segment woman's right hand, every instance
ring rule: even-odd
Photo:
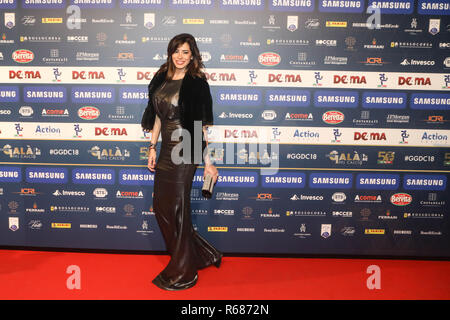
[[[156,157],[156,150],[152,148],[152,149],[149,150],[148,161],[148,169],[153,172],[155,171]]]

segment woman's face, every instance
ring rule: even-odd
[[[192,54],[188,43],[183,43],[185,44],[180,45],[172,55],[172,61],[173,63],[177,69],[183,69],[188,65],[191,60]]]

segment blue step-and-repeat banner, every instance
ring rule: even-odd
[[[165,62],[168,41],[176,34],[187,32],[195,36],[203,58],[214,102],[214,126],[209,129],[210,153],[221,173],[212,200],[201,196],[203,167],[196,170],[191,197],[192,222],[197,231],[225,253],[349,255],[380,255],[404,257],[450,257],[449,219],[450,127],[450,0],[19,0],[0,0],[0,246],[165,251],[152,203],[154,175],[146,168],[150,135],[141,130],[140,120],[148,99],[147,86],[160,65]]]

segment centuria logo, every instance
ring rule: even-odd
[[[325,123],[330,124],[338,124],[342,122],[343,122],[345,117],[343,113],[339,111],[327,111],[322,115],[322,119]]]
[[[261,65],[268,66],[274,66],[278,65],[281,61],[281,57],[279,54],[272,52],[267,52],[260,54],[258,57],[258,61]]]
[[[15,62],[20,63],[28,63],[34,60],[34,54],[32,51],[25,49],[17,49],[19,50],[15,50],[12,54],[12,58]]]
[[[100,116],[100,112],[98,108],[91,106],[87,106],[83,107],[78,110],[78,115],[81,119],[88,120],[92,120],[96,119]]]
[[[391,203],[397,206],[404,206],[409,205],[412,201],[412,196],[406,193],[397,193],[393,195],[390,198]]]

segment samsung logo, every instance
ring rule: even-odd
[[[33,8],[58,9],[65,8],[65,0],[23,0],[22,4],[23,8]]]
[[[314,0],[270,0],[269,5],[269,10],[290,11],[313,11],[314,9]]]
[[[349,108],[353,108],[357,107],[359,97],[358,92],[348,91],[315,91],[314,104],[317,107]]]
[[[18,102],[19,100],[19,91],[18,87],[2,86],[0,86],[0,102]]]
[[[364,108],[371,108],[394,109],[401,109],[406,108],[406,93],[385,93],[381,92],[377,93],[368,92],[364,92],[363,97],[363,104],[362,102]]]
[[[355,13],[362,12],[364,8],[364,0],[353,0],[355,1],[349,0],[321,0],[319,3],[319,11],[326,12],[336,12]]]
[[[258,186],[258,173],[253,172],[241,171],[235,171],[231,170],[223,173],[220,175],[217,181],[217,186],[222,187],[227,187],[229,186],[246,188],[250,187],[254,187]],[[203,183],[203,173],[194,175],[193,183],[193,187],[202,187]]]
[[[450,13],[450,3],[446,0],[419,0],[418,8],[418,12],[419,14],[430,15],[449,15]]]
[[[78,184],[114,184],[115,180],[115,175],[114,170],[110,169],[90,169],[76,168],[78,169],[73,169],[72,174],[72,182]]]
[[[17,167],[0,167],[0,182],[21,182],[22,180],[21,168]]]
[[[310,105],[310,92],[305,90],[266,90],[266,104],[269,106],[279,106],[300,107],[306,107]]]
[[[72,102],[77,103],[113,103],[115,99],[114,89],[111,88],[109,89],[93,87],[72,87]]]
[[[352,174],[346,173],[311,173],[309,180],[309,188],[341,188],[348,189],[352,187],[353,178]]]
[[[447,177],[443,175],[405,175],[404,179],[403,184],[404,189],[411,190],[432,190],[441,191],[446,189],[446,185]]]
[[[208,8],[212,7],[214,3],[213,2],[212,0],[172,0],[169,2],[169,6],[173,8],[184,8],[186,9],[191,8],[195,9]]]
[[[119,103],[136,104],[146,102],[147,99],[148,101],[148,91],[147,89],[137,88],[132,88],[129,87],[125,88],[121,88],[120,90],[119,97],[120,95]]]
[[[237,91],[234,89],[223,89],[218,92],[217,101],[219,104],[230,105],[247,105],[252,106],[259,105],[261,101],[261,91],[247,90]]]
[[[443,110],[450,110],[450,94],[426,93],[417,93],[411,95],[411,102],[410,104],[412,109],[422,109]]]
[[[139,7],[140,6],[147,6],[160,5],[162,4],[162,0],[121,0],[121,7],[124,7],[131,8],[135,6]]]
[[[146,169],[124,169],[119,171],[119,184],[130,185],[153,185],[154,181],[154,174],[150,172]]]
[[[68,183],[68,174],[67,169],[63,168],[26,168],[26,181],[30,183]]]
[[[390,190],[396,190],[399,185],[399,176],[394,174],[357,174],[357,189],[369,189]]]
[[[262,186],[264,187],[281,188],[279,187],[286,188],[303,188],[305,185],[305,173],[286,172],[281,173],[277,173],[276,175],[267,176],[266,175],[262,181]]]
[[[379,11],[383,14],[408,14],[413,12],[414,8],[414,0],[406,0],[401,1],[397,0],[387,0],[375,1],[373,0],[368,2],[368,7],[377,8],[381,10]]]
[[[24,102],[36,102],[61,103],[66,102],[66,88],[42,87],[24,87]]]
[[[264,8],[264,0],[221,0],[220,2],[220,6],[222,9],[226,9],[253,10],[263,10]]]
[[[114,4],[113,0],[72,0],[74,5],[78,5],[81,8],[113,8],[115,3]]]

